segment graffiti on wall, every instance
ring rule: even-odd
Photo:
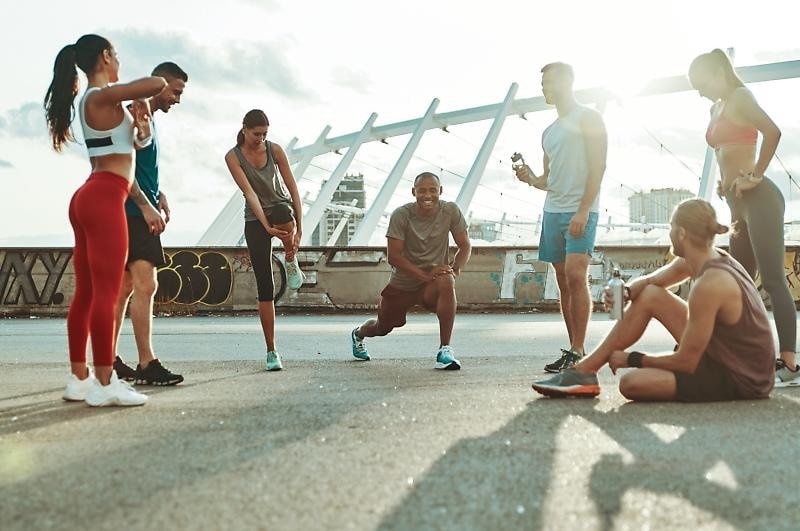
[[[538,250],[506,250],[503,259],[503,267],[500,284],[499,300],[506,301],[527,302],[519,297],[518,289],[531,281],[540,284],[544,302],[559,300],[559,291],[555,270],[551,264],[538,260]],[[646,259],[634,256],[626,256],[625,250],[613,252],[605,251],[595,252],[589,261],[588,276],[591,295],[595,302],[602,301],[604,288],[613,270],[618,267],[624,280],[629,282],[660,267],[672,259],[668,251]],[[800,289],[800,278],[797,283]]]
[[[64,304],[65,295],[57,290],[72,256],[72,250],[50,251],[7,251],[4,256],[0,268],[0,306],[9,305],[36,305],[43,306]],[[37,273],[37,266],[43,268],[44,274]],[[40,284],[37,287],[37,278]]]
[[[198,304],[213,306],[221,305],[228,300],[232,292],[234,278],[230,262],[225,254],[211,251],[207,252],[199,252],[183,250],[166,254],[167,264],[158,269],[157,273],[159,285],[156,300],[160,303],[176,303],[189,305]]]

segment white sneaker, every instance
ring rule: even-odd
[[[131,385],[124,381],[118,379],[115,371],[112,371],[111,378],[109,384],[104,386],[95,378],[95,384],[87,394],[85,400],[88,405],[96,407],[111,406],[137,406],[145,404],[149,400],[147,396],[136,391]]]
[[[92,369],[87,367],[88,371],[88,377],[82,380],[71,374],[69,380],[62,396],[63,400],[68,401],[84,401],[87,395],[97,381],[93,372]]]

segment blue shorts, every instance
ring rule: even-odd
[[[575,213],[558,213],[544,212],[539,245],[539,260],[551,263],[565,263],[567,254],[591,254],[594,246],[598,219],[598,213],[590,212],[583,236],[579,237],[572,237],[569,233],[570,222]]]

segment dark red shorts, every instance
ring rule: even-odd
[[[390,285],[386,286],[381,293],[378,312],[378,319],[381,324],[389,326],[393,328],[401,327],[406,324],[406,316],[409,310],[413,307],[419,305],[435,312],[436,308],[425,305],[423,298],[424,292],[428,284],[426,283],[417,289],[412,291],[408,291],[399,289]]]

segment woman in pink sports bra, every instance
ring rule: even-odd
[[[707,143],[714,148],[721,175],[718,191],[719,195],[725,198],[731,210],[734,232],[730,240],[730,254],[739,261],[753,278],[760,272],[762,286],[769,294],[779,338],[780,358],[776,363],[776,386],[800,385],[800,374],[795,357],[796,327],[796,307],[788,286],[784,269],[785,249],[783,231],[785,203],[779,188],[764,174],[774,155],[781,136],[780,130],[757,102],[753,95],[736,73],[727,54],[718,48],[694,58],[689,70],[689,82],[700,94],[714,102],[706,135]],[[757,149],[756,143],[759,131],[762,136],[761,148]]]

